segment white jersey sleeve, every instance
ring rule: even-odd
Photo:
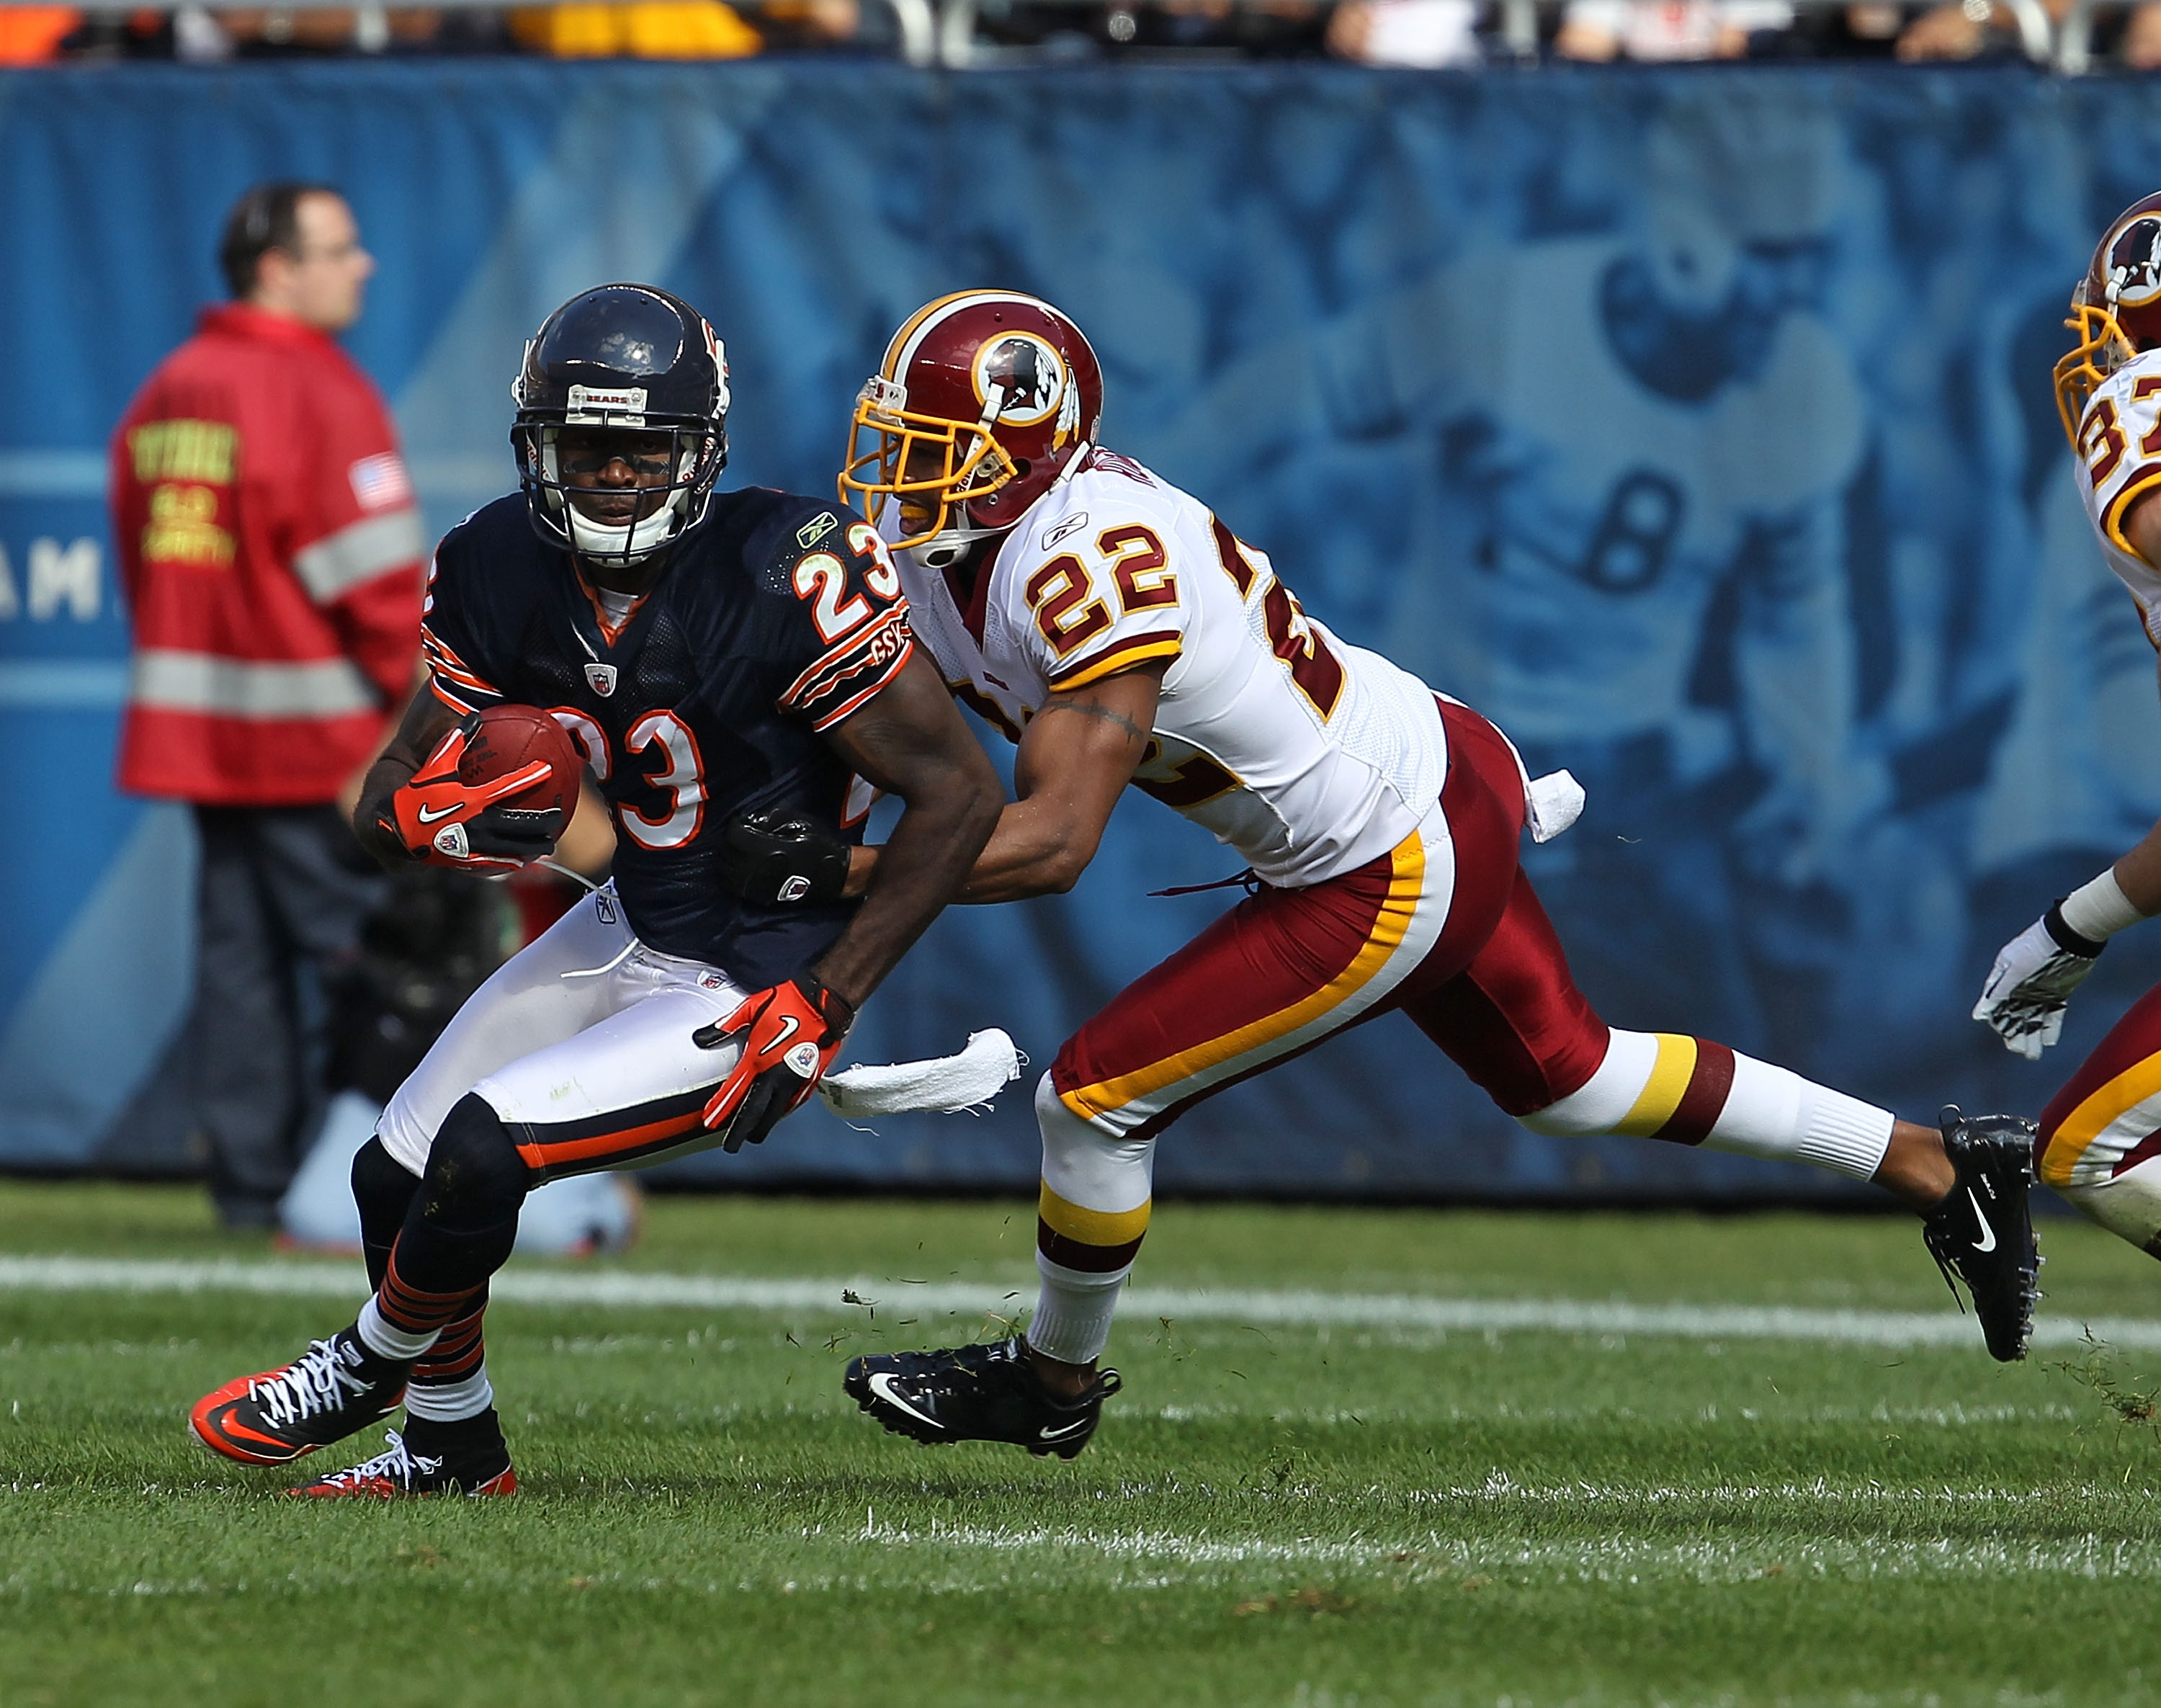
[[[2161,351],[2143,353],[2113,373],[2093,394],[2082,417],[2075,450],[2081,494],[2106,561],[2138,603],[2149,641],[2161,648],[2161,572],[2141,556],[2123,532],[2123,519],[2136,499],[2161,486]]]

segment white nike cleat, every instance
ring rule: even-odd
[[[1020,1338],[1002,1342],[936,1351],[875,1355],[856,1358],[848,1364],[843,1386],[862,1409],[891,1431],[931,1445],[971,1440],[1008,1442],[1024,1446],[1031,1454],[1071,1459],[1086,1445],[1099,1422],[1102,1401],[1122,1386],[1117,1371],[1104,1369],[1080,1399],[1067,1403],[1051,1396],[1037,1377]]]
[[[1965,1282],[1992,1357],[2004,1362],[2023,1359],[2032,1326],[2039,1258],[2028,1209],[2035,1127],[2032,1122],[2005,1116],[1963,1117],[1955,1107],[1946,1107],[1940,1118],[1946,1149],[1955,1172],[1953,1189],[1924,1218],[1924,1238],[1956,1298],[1956,1281]]]

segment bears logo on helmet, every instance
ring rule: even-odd
[[[2161,346],[2161,191],[2135,201],[2112,221],[2095,249],[2089,269],[2073,292],[2067,325],[2077,334],[2078,342],[2056,365],[2054,378],[2059,411],[2067,435],[2076,444],[2080,422],[2092,393],[2114,370],[2143,351]]]
[[[1095,439],[1103,404],[1100,362],[1077,324],[1043,299],[1012,292],[973,291],[939,299],[909,316],[890,341],[881,367],[858,394],[840,494],[875,523],[888,502],[898,505],[900,541],[928,564],[949,560],[976,540],[1006,531]]]

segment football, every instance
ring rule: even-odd
[[[564,810],[566,824],[577,803],[583,762],[568,734],[548,711],[529,706],[501,703],[482,710],[480,732],[465,749],[457,772],[461,781],[471,785],[498,778],[537,759],[549,764],[550,774],[546,779],[504,799],[500,805],[514,809],[542,810],[555,806]]]

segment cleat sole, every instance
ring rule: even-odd
[[[455,1487],[416,1491],[403,1488],[388,1477],[372,1477],[364,1484],[341,1483],[338,1474],[284,1491],[284,1497],[300,1499],[357,1499],[383,1501],[414,1499],[502,1497],[517,1494],[519,1487],[513,1467],[508,1468],[469,1491]]]

